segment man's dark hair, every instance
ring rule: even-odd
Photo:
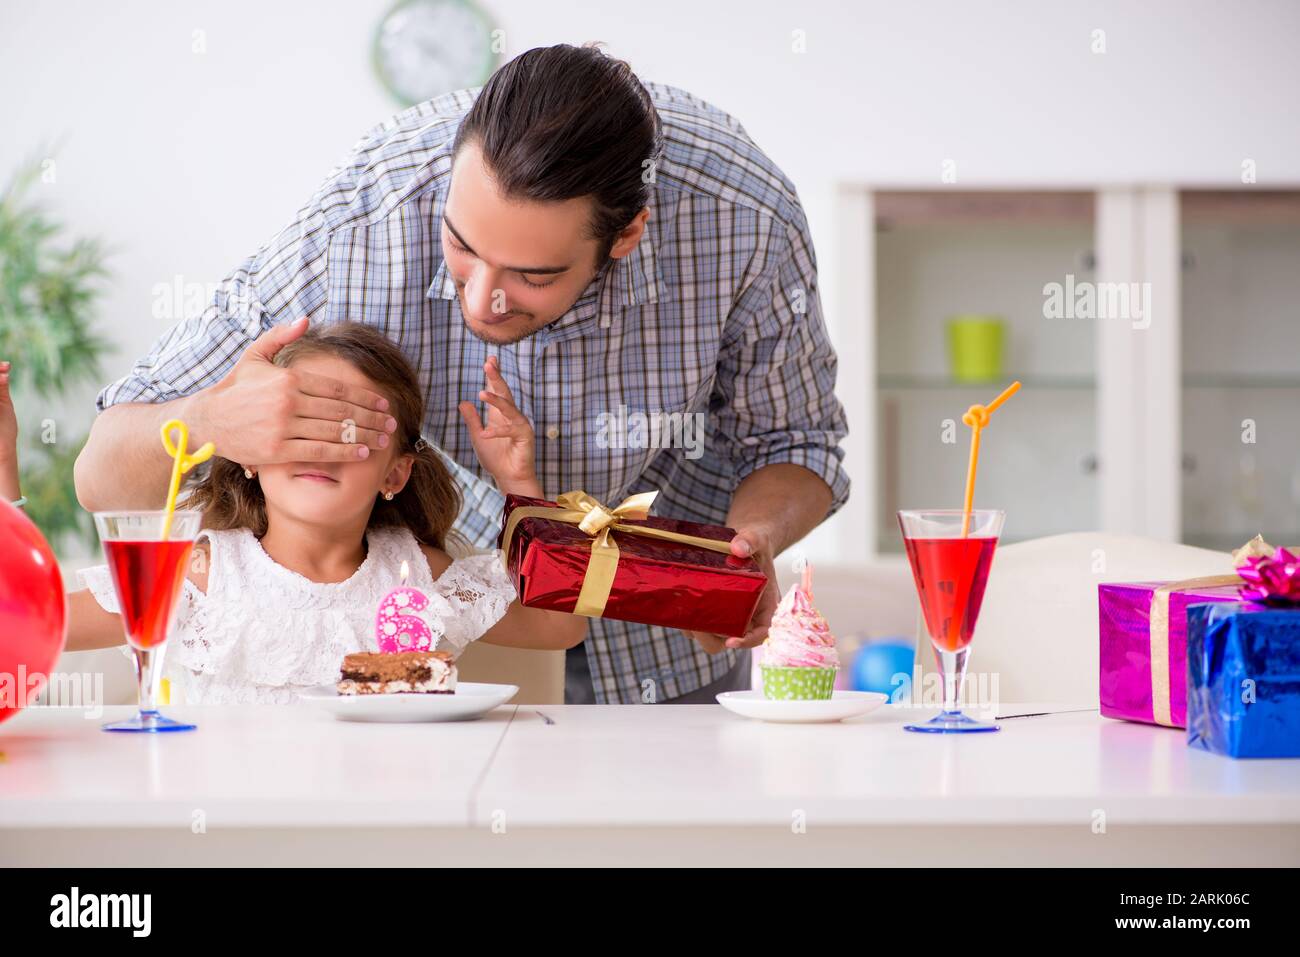
[[[503,66],[491,76],[462,122],[455,139],[454,154],[466,143],[475,142],[504,196],[548,203],[590,195],[594,204],[590,233],[602,245],[598,260],[603,263],[617,235],[648,202],[661,145],[661,123],[648,92],[626,63],[608,56],[594,46],[559,45],[528,50]]]

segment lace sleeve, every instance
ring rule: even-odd
[[[106,564],[78,570],[77,574],[79,582],[88,589],[101,607],[107,612],[114,614],[120,614],[120,610],[115,589],[108,566]]]
[[[91,593],[103,610],[112,614],[120,614],[120,609],[115,589],[108,566],[106,564],[78,570],[77,575],[78,579]],[[123,641],[118,647],[119,652],[129,659],[133,654],[131,647]]]
[[[444,611],[442,641],[439,648],[458,656],[473,641],[480,637],[503,617],[516,596],[514,587],[496,552],[456,559],[436,581],[435,590],[448,606]]]
[[[116,591],[108,565],[99,565],[77,571],[79,581],[90,591],[97,602],[105,611],[114,614],[121,614]],[[183,583],[182,592],[178,599],[172,630],[177,631],[194,616],[204,597],[202,592],[187,578]],[[132,654],[131,647],[124,643],[119,650],[129,658]]]

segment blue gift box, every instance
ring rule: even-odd
[[[1188,631],[1187,736],[1188,745],[1231,757],[1300,757],[1300,608],[1247,603],[1217,603],[1192,605],[1187,610]]]

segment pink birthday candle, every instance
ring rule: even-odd
[[[376,635],[379,651],[385,653],[394,653],[408,651],[426,651],[432,649],[433,637],[426,621],[417,614],[428,607],[428,597],[418,589],[404,586],[409,574],[409,565],[407,561],[402,561],[400,577],[402,584],[385,595],[379,606],[376,618]]]

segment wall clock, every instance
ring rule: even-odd
[[[383,85],[404,105],[411,105],[451,91],[483,85],[498,64],[499,34],[488,15],[473,0],[400,0],[382,19],[376,31],[373,47],[374,67]]]

